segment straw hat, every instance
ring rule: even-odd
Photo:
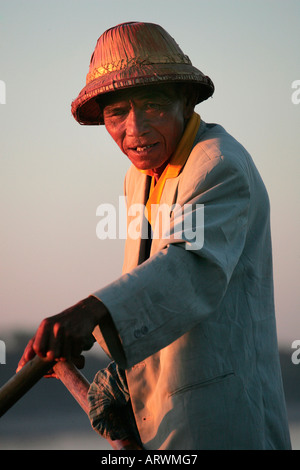
[[[206,76],[199,70],[193,66],[189,58],[182,51],[175,41],[161,26],[150,23],[130,22],[118,25],[105,31],[98,40],[90,62],[89,72],[86,78],[86,85],[72,103],[72,112],[75,119],[81,124],[104,124],[99,102],[99,96],[105,94],[135,86],[139,86],[174,82],[193,83],[197,88],[199,94],[197,104],[213,95],[214,86],[210,78]]]

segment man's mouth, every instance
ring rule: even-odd
[[[152,147],[154,145],[149,145],[141,147],[136,147],[136,149],[134,149],[138,152],[141,152],[146,150]]]
[[[141,146],[131,147],[130,150],[137,151],[135,152],[141,153],[146,151],[152,148],[157,144],[155,143],[156,144],[152,144]]]

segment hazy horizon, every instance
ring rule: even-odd
[[[1,233],[0,302],[0,340],[7,329],[35,329],[44,317],[56,314],[117,278],[121,272],[124,240],[99,240],[96,235],[96,208],[102,203],[116,204],[123,191],[123,179],[129,163],[102,126],[80,126],[71,115],[70,104],[84,86],[90,58],[98,37],[108,28],[124,21],[148,21],[161,24],[175,39],[194,64],[215,81],[215,96],[196,108],[204,121],[219,123],[247,148],[259,170],[270,194],[276,311],[279,343],[289,346],[300,337],[299,302],[299,250],[300,228],[299,217],[300,199],[299,182],[300,106],[292,96],[296,89],[291,86],[300,78],[299,56],[300,2],[273,0],[186,1],[182,3],[171,1],[115,1],[110,4],[99,0],[63,0],[56,2],[33,0],[1,0],[0,5],[0,81],[5,84],[5,101],[0,98],[0,175]]]

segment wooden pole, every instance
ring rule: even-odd
[[[54,365],[53,369],[56,375],[69,391],[87,415],[89,412],[89,408],[87,396],[90,385],[88,381],[81,372],[77,369],[73,363],[64,361],[59,361]]]
[[[74,364],[67,361],[62,361],[54,362],[45,360],[36,356],[30,361],[5,384],[0,388],[0,417],[4,414],[26,393],[52,368],[56,375],[69,391],[85,412],[87,415],[89,412],[89,406],[87,396],[90,384],[84,376],[76,367]],[[111,441],[107,439],[114,450],[142,450],[133,440],[119,441]]]
[[[63,361],[59,361],[54,365],[53,370],[57,376],[66,387],[86,413],[87,415],[89,412],[89,406],[87,396],[90,384],[84,376],[76,367],[73,363]],[[118,440],[112,441],[108,439],[107,440],[114,450],[141,450],[139,446],[135,442],[131,440],[122,441]]]
[[[4,414],[26,393],[54,366],[54,362],[41,359],[39,356],[35,356],[31,361],[27,362],[23,368],[18,372],[5,384],[0,388],[0,417]]]

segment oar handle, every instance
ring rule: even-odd
[[[18,371],[8,382],[1,387],[0,392],[0,418],[5,413],[24,395],[53,367],[54,363],[48,360],[44,360],[38,356],[35,356],[32,360],[26,363],[23,368]]]
[[[89,408],[87,396],[90,385],[88,381],[84,376],[76,367],[73,363],[65,361],[59,361],[52,367],[56,375],[74,397],[86,414],[90,413],[89,412]]]
[[[0,390],[0,417],[5,413],[51,369],[53,369],[56,375],[73,396],[87,415],[89,412],[89,406],[87,396],[90,384],[84,376],[76,367],[73,363],[66,361],[62,361],[54,362],[40,358],[39,356],[35,356],[32,360],[26,363]],[[133,440],[119,441],[108,441],[114,450],[140,450],[140,448]]]
[[[88,381],[84,376],[76,367],[73,363],[68,362],[64,361],[59,361],[54,365],[53,369],[56,375],[61,381],[73,396],[85,412],[88,416],[89,412],[89,405],[87,396],[90,385]],[[107,439],[112,448],[116,450],[141,450],[141,449],[136,442],[130,439],[121,441],[122,440],[116,440],[112,441]]]

